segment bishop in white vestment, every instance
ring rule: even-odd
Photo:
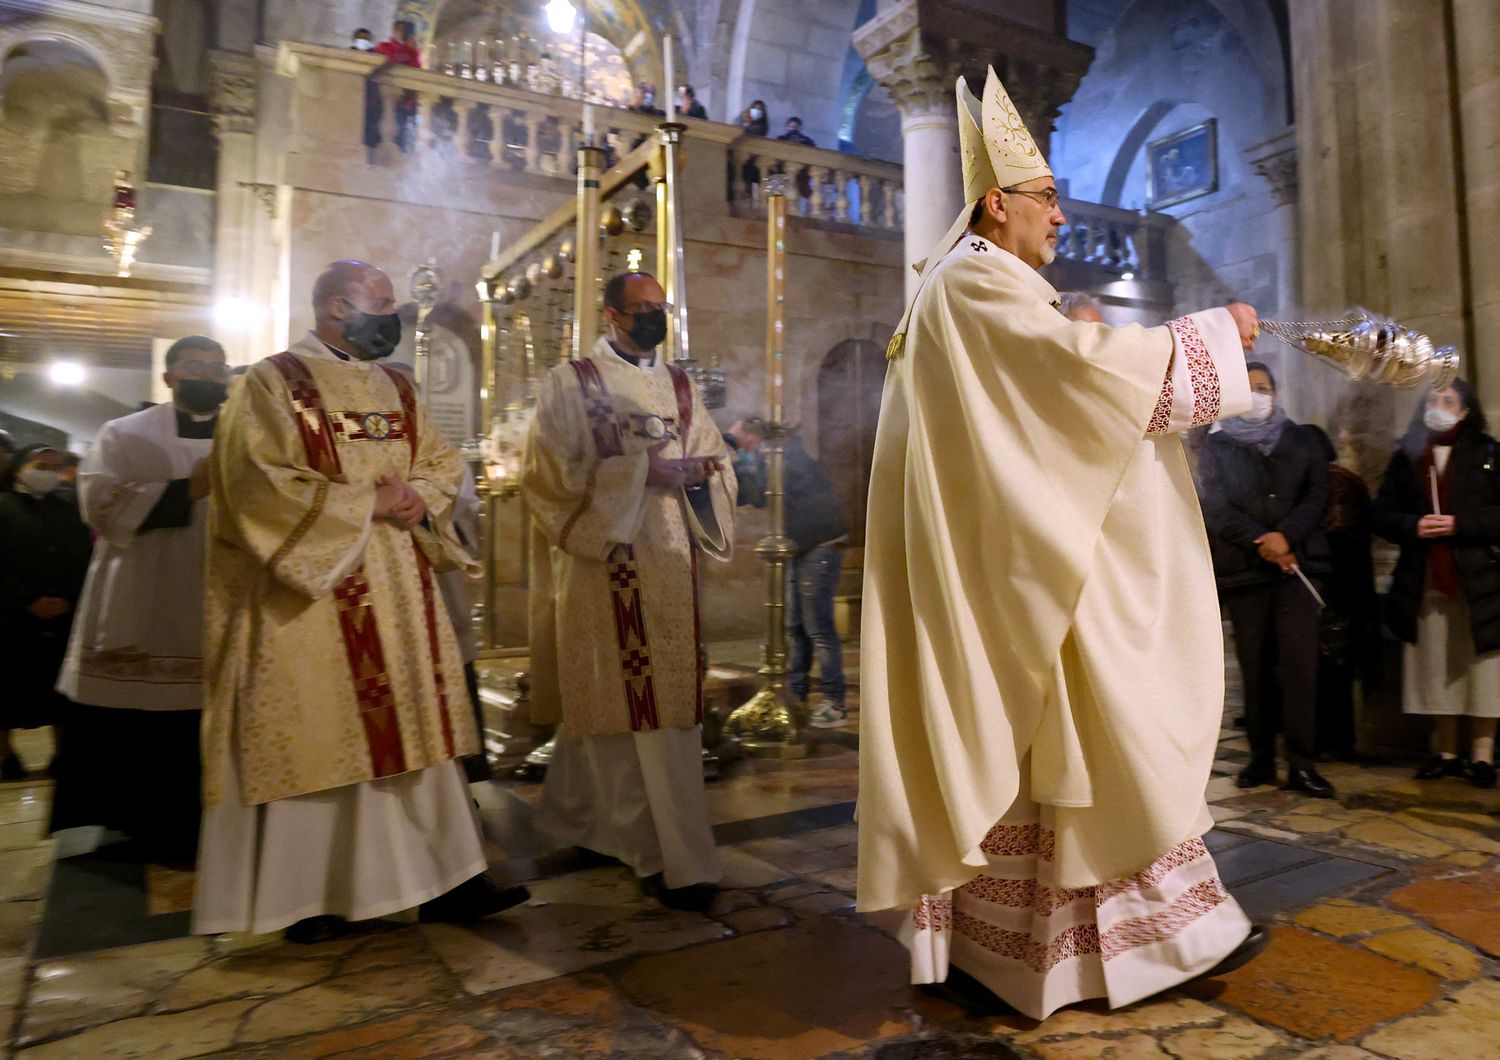
[[[187,336],[166,351],[164,379],[173,400],[106,423],[83,459],[78,482],[81,515],[97,536],[92,559],[57,688],[74,704],[59,724],[52,830],[99,824],[137,837],[151,861],[191,862],[198,838],[201,778],[198,740],[202,701],[202,604],[208,480],[206,463],[229,376],[222,347],[210,337]]]
[[[1192,314],[1152,329],[1072,322],[1056,309],[1056,292],[1035,270],[1052,259],[1062,215],[1050,171],[992,70],[982,105],[958,82],[967,207],[924,267],[922,286],[893,340],[873,463],[864,584],[858,907],[907,909],[913,983],[941,983],[955,966],[1024,1014],[1040,1020],[1062,1005],[1097,996],[1121,1006],[1248,955],[1264,942],[1223,886],[1201,837],[1213,825],[1203,798],[1223,711],[1222,633],[1205,532],[1178,432],[1249,408],[1243,349],[1256,328],[1254,311],[1243,305]]]
[[[555,839],[624,861],[665,903],[703,905],[721,870],[709,823],[701,765],[702,680],[696,570],[700,554],[728,559],[736,489],[721,436],[687,373],[662,362],[655,349],[665,336],[664,296],[657,281],[644,274],[621,274],[606,289],[605,306],[613,332],[584,357],[555,367],[542,381],[521,484],[541,543],[532,590],[533,703],[541,717],[561,716],[556,752],[545,783],[537,823]]]

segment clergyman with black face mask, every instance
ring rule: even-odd
[[[79,469],[77,488],[82,516],[96,534],[94,553],[58,686],[71,702],[59,726],[52,830],[90,825],[105,826],[136,838],[143,855],[159,862],[190,863],[197,842],[200,796],[199,749],[202,649],[201,607],[210,449],[230,377],[224,349],[212,338],[196,335],[178,338],[166,351],[163,379],[173,400],[103,424]]]
[[[706,909],[721,871],[707,810],[701,763],[701,675],[696,583],[700,558],[728,559],[737,486],[722,438],[690,376],[661,357],[671,312],[660,284],[647,273],[622,273],[611,278],[603,293],[607,333],[581,358],[555,367],[542,380],[520,487],[547,548],[536,569],[551,571],[556,593],[532,592],[532,708],[563,722],[536,823],[558,846],[579,846],[620,860],[634,870],[645,892],[672,908]]]
[[[312,286],[313,329],[285,351],[250,366],[225,405],[214,446],[205,597],[204,812],[192,930],[205,934],[286,931],[288,940],[306,944],[342,934],[347,922],[381,917],[418,906],[422,921],[473,920],[519,904],[529,896],[522,887],[498,887],[484,875],[487,863],[460,758],[481,751],[455,631],[440,600],[437,573],[478,568],[454,530],[453,516],[462,478],[460,455],[431,423],[411,381],[382,362],[400,342],[401,329],[390,277],[375,265],[346,260],[330,264]]]

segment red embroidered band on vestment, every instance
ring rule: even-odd
[[[298,356],[288,350],[268,358],[287,383],[307,463],[310,470],[331,480],[342,478],[342,468],[336,445],[334,430],[323,404],[320,392],[309,368]]]
[[[410,429],[404,429],[400,435],[392,434],[391,437],[405,437],[408,442],[412,462],[415,462],[418,444],[417,431],[417,395],[413,381],[402,373],[383,365],[382,369],[395,385],[402,408],[404,423]]]
[[[370,595],[370,586],[361,565],[333,590],[358,707],[365,734],[374,777],[378,778],[406,772],[404,753],[394,697]]]
[[[1169,321],[1167,326],[1171,329],[1185,357],[1192,389],[1192,406],[1191,427],[1202,426],[1218,419],[1221,409],[1221,385],[1217,369],[1195,322],[1188,316]]]
[[[596,363],[588,358],[568,361],[576,376],[581,390],[584,409],[594,442],[597,456],[601,459],[624,454],[622,434],[608,392]]]
[[[615,544],[607,563],[607,576],[612,599],[626,700],[632,731],[655,730],[661,727],[637,564],[633,545]]]

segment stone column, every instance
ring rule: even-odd
[[[230,364],[248,364],[276,351],[268,349],[271,306],[262,304],[266,292],[257,291],[257,249],[268,227],[260,222],[275,212],[275,186],[256,181],[256,107],[260,69],[254,56],[215,51],[211,56],[212,76],[210,105],[214,115],[219,151],[216,197],[217,215],[213,287],[216,307],[215,337],[224,346]]]
[[[1276,206],[1272,215],[1281,249],[1277,262],[1276,306],[1257,307],[1268,316],[1279,315],[1283,317],[1298,311],[1300,286],[1299,281],[1299,234],[1297,217],[1298,183],[1296,132],[1290,128],[1267,140],[1245,149],[1245,157],[1257,174],[1268,181]]]
[[[1500,255],[1493,249],[1500,245],[1500,56],[1493,44],[1500,36],[1500,6],[1490,0],[1453,0],[1456,72],[1464,183],[1463,239],[1467,248],[1468,286],[1470,297],[1470,345],[1463,351],[1469,362],[1468,377],[1477,384],[1483,402],[1490,408],[1500,409]]]
[[[1046,153],[1054,120],[1077,86],[1093,55],[1091,48],[995,15],[976,19],[973,9],[956,0],[898,0],[882,5],[878,15],[854,32],[853,44],[865,60],[870,74],[890,92],[902,114],[905,203],[905,259],[909,264],[927,257],[964,205],[955,92],[956,77],[965,76],[976,95],[981,93],[987,67],[993,64],[1042,151]],[[908,270],[905,281],[908,300],[915,293],[917,276]]]

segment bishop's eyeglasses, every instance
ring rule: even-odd
[[[1036,190],[1023,190],[1015,188],[1001,188],[1002,192],[1038,198],[1048,210],[1056,209],[1059,204],[1060,198],[1056,188],[1051,188]]]

